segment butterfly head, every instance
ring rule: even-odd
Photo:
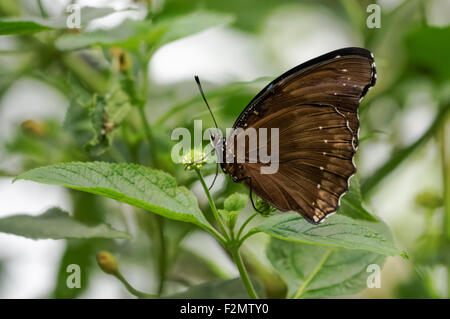
[[[222,148],[223,146],[223,137],[219,134],[211,132],[210,135],[210,143],[213,148],[217,150]]]

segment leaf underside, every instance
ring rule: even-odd
[[[119,231],[106,224],[102,224],[94,226],[88,226],[74,219],[66,212],[58,208],[51,208],[44,213],[38,216],[22,215],[16,215],[0,219],[0,232],[21,236],[32,239],[70,239],[93,238],[126,239],[132,238],[129,234],[125,232]]]
[[[384,255],[399,255],[403,252],[396,248],[391,238],[385,234],[386,225],[381,222],[371,222],[352,219],[348,217],[335,214],[326,219],[321,225],[313,225],[309,223],[296,213],[285,213],[272,216],[268,218],[260,225],[252,231],[262,231],[269,235],[280,239],[302,243],[338,247],[342,248],[363,250]]]
[[[276,271],[287,285],[288,291],[288,297],[293,297],[301,289],[297,298],[315,298],[354,294],[359,292],[367,287],[367,278],[371,274],[367,272],[367,267],[372,264],[376,264],[381,268],[385,260],[386,256],[376,254],[366,251],[327,247],[290,242],[272,238],[267,249],[267,256]]]

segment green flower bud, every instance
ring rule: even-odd
[[[105,273],[110,274],[116,274],[118,271],[118,263],[115,257],[110,253],[106,251],[99,251],[97,255],[97,262],[99,266]]]
[[[39,137],[44,136],[47,132],[47,130],[44,124],[37,122],[33,120],[27,120],[21,123],[21,127],[22,131],[29,135],[36,136],[34,137]]]
[[[265,217],[267,217],[271,215],[272,213],[276,211],[276,208],[275,208],[266,202],[261,199],[258,199],[255,203],[255,207],[260,214]]]
[[[194,148],[196,149],[192,149],[189,153],[184,155],[182,159],[182,164],[184,164],[185,165],[187,170],[198,169],[200,169],[207,161],[206,154],[200,149]]]
[[[443,199],[437,192],[433,191],[424,191],[415,196],[415,200],[416,204],[425,208],[433,209],[437,209],[443,205]]]
[[[245,207],[248,202],[249,198],[246,194],[235,193],[231,195],[224,201],[224,209],[228,211],[240,211]]]

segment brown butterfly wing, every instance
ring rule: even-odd
[[[259,93],[238,117],[234,127],[249,128],[279,128],[279,170],[274,174],[261,174],[260,169],[263,163],[225,163],[223,167],[235,180],[243,180],[256,194],[282,211],[294,210],[298,212],[312,223],[318,223],[338,209],[341,196],[348,190],[348,180],[355,172],[353,160],[357,144],[359,124],[357,113],[360,100],[371,86],[375,84],[376,74],[372,56],[369,51],[357,48],[349,48],[331,52],[297,67],[279,77]]]
[[[357,113],[360,101],[370,88],[376,84],[376,70],[373,55],[367,50],[360,48],[346,48],[331,52],[300,65],[280,76],[264,88],[249,104],[239,116],[234,126],[243,128],[250,127],[263,116],[269,115],[289,106],[308,103],[333,106],[347,118],[349,126],[354,135],[356,144],[359,127],[359,122]]]

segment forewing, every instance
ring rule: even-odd
[[[348,126],[354,137],[356,147],[359,124],[357,112],[360,100],[375,83],[376,79],[376,70],[372,54],[367,50],[360,48],[346,48],[331,52],[300,65],[280,76],[268,85],[253,99],[236,120],[234,127],[248,128],[252,126],[263,117],[273,114],[286,107],[305,104],[329,105],[335,107],[338,112],[342,113],[348,121]]]

